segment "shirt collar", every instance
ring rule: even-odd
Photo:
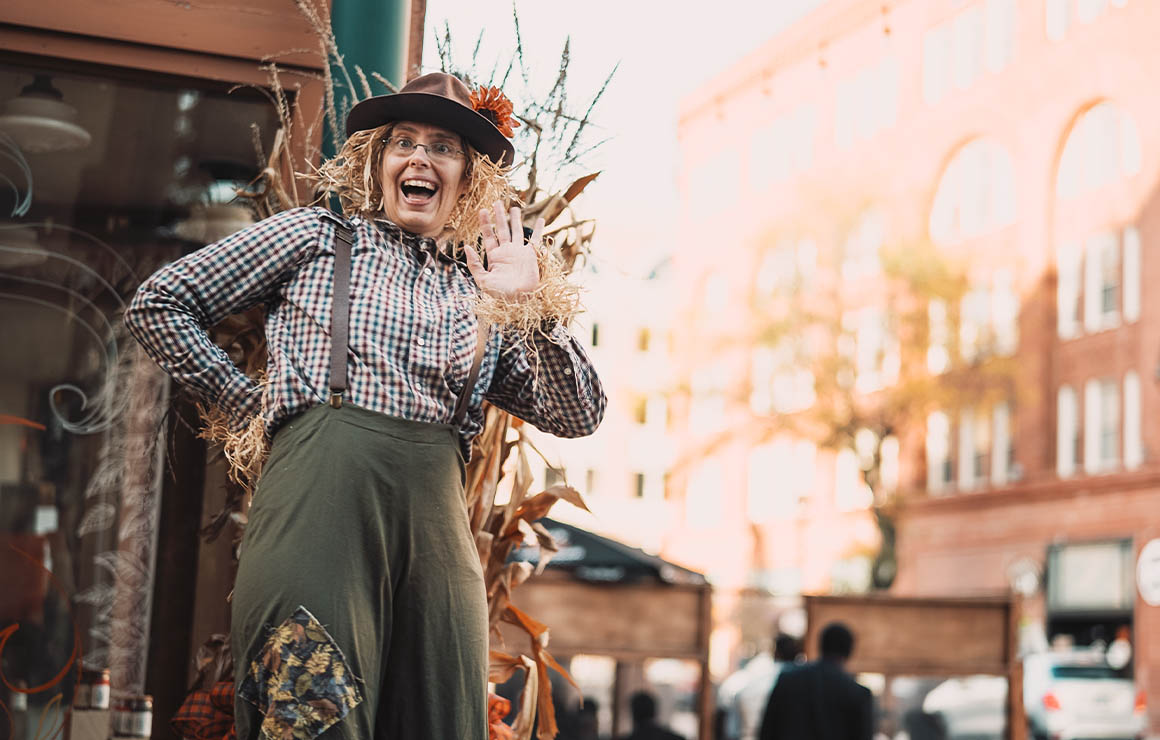
[[[421,237],[405,230],[401,227],[388,219],[379,217],[370,222],[382,233],[389,238],[395,239],[404,245],[425,253],[438,260],[451,263],[456,261],[453,255],[451,245],[445,242],[441,249],[435,239],[428,237]]]

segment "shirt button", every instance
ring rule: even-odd
[[[565,375],[572,375],[573,371],[570,367],[564,368],[564,371],[563,371]]]
[[[424,346],[425,344],[425,340],[421,337],[416,340],[417,345],[420,346]]]
[[[432,268],[428,267],[423,271],[429,276],[430,276],[434,274],[434,272]]]

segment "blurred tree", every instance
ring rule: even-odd
[[[781,435],[811,441],[824,450],[853,452],[882,539],[869,573],[873,589],[888,589],[897,574],[894,520],[907,492],[927,487],[916,480],[899,481],[892,462],[900,457],[921,460],[928,418],[937,411],[957,419],[962,411],[1014,403],[1017,306],[1010,282],[971,272],[968,264],[922,237],[885,241],[882,221],[873,208],[833,206],[840,200],[827,198],[822,209],[805,207],[801,213],[840,213],[819,234],[819,223],[790,224],[768,230],[756,245],[750,322],[725,341],[748,348],[752,354],[746,403],[752,415],[744,429],[728,429],[712,446],[741,433],[757,444]],[[989,470],[987,450],[957,464],[972,466],[971,480]],[[929,472],[925,480],[950,480],[952,454],[948,448],[945,469]],[[839,202],[860,204],[866,202],[853,197]]]

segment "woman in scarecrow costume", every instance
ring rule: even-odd
[[[481,293],[513,303],[537,289],[541,221],[526,241],[518,207],[507,211],[497,197],[510,193],[505,176],[514,159],[509,102],[495,89],[474,94],[451,74],[435,73],[416,78],[395,94],[363,100],[348,115],[344,149],[322,168],[330,189],[341,197],[348,221],[319,208],[299,208],[279,214],[162,268],[141,286],[124,319],[133,334],[168,373],[218,406],[239,433],[259,415],[272,442],[246,528],[232,604],[232,646],[237,668],[236,722],[239,738],[406,738],[410,740],[486,740],[487,614],[483,575],[464,506],[464,465],[483,420],[480,406],[484,399],[552,434],[570,437],[591,434],[602,419],[606,398],[589,360],[563,326],[545,324],[528,341],[501,327],[481,326],[474,309]],[[261,387],[241,373],[209,338],[207,328],[229,315],[261,303],[267,309],[268,377]]]

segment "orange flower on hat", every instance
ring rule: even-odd
[[[473,109],[492,122],[506,138],[514,137],[514,129],[520,126],[519,122],[514,119],[512,102],[506,97],[498,87],[482,86],[478,90],[470,92],[470,101]]]

